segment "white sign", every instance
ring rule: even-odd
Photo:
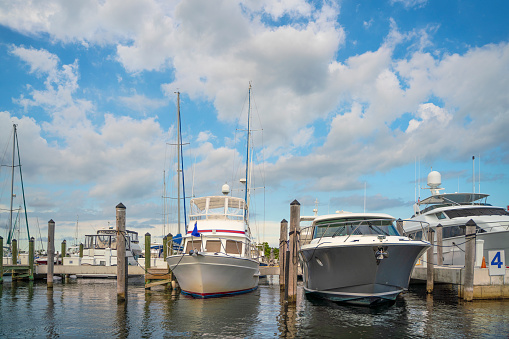
[[[493,251],[488,251],[489,261],[489,272],[490,276],[499,275],[505,275],[506,264],[505,261],[505,254],[504,250],[495,250]]]

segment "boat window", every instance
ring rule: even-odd
[[[436,215],[437,219],[441,220],[446,218],[445,214],[443,212],[440,212],[436,213]]]
[[[206,245],[206,252],[220,252],[221,250],[221,241],[219,240],[207,240]]]
[[[185,253],[189,253],[190,250],[194,250],[201,251],[201,240],[188,240],[187,242],[186,249]]]
[[[509,213],[502,208],[483,208],[473,208],[453,209],[444,211],[450,219],[454,218],[463,217],[480,216],[493,215],[509,215]]]
[[[111,237],[108,235],[98,235],[96,241],[95,248],[100,249],[110,248],[110,241]]]
[[[117,249],[117,245],[116,236],[114,237],[109,237],[111,238],[110,241],[110,247],[113,249]],[[127,246],[126,248],[128,248]]]
[[[229,254],[238,254],[240,255],[242,251],[242,242],[231,240],[227,240],[226,243],[226,253]]]
[[[465,229],[464,225],[454,225],[450,226],[444,226],[443,229],[443,239],[461,236],[465,236]],[[476,233],[482,233],[486,232],[486,231],[478,226],[476,226]]]

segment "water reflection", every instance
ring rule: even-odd
[[[54,317],[55,313],[54,297],[53,290],[54,289],[48,289],[47,292],[47,296],[46,313],[45,311],[46,319],[46,324],[44,328],[48,338],[52,338],[56,337],[58,333],[57,330]]]
[[[115,321],[114,327],[115,329],[114,333],[117,338],[126,338],[129,336],[129,332],[130,328],[128,318],[128,306],[127,302],[118,302],[117,305]]]

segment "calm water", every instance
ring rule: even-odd
[[[507,338],[509,334],[509,301],[477,301],[468,303],[458,300],[455,291],[438,286],[433,297],[426,297],[425,285],[413,286],[392,305],[372,309],[368,308],[347,306],[306,298],[299,283],[298,303],[285,314],[280,299],[278,280],[274,279],[261,279],[259,289],[251,293],[231,297],[202,300],[188,297],[157,287],[145,292],[142,279],[130,279],[127,306],[116,304],[116,280],[84,279],[73,280],[65,285],[57,280],[52,293],[48,291],[44,282],[31,283],[6,281],[0,288],[0,338],[56,338],[171,338],[175,337],[240,338],[291,337],[310,338],[385,338],[389,337],[404,338]]]

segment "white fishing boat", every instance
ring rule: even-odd
[[[67,262],[64,264],[71,265],[82,265],[105,266],[117,266],[117,246],[118,242],[116,230],[112,227],[109,228],[97,230],[96,234],[85,235],[85,242],[83,248],[83,257],[79,259],[75,257],[64,258]],[[126,245],[126,256],[128,265],[137,265],[137,260],[142,251],[138,239],[138,232],[127,230],[126,232],[128,236],[124,238]],[[116,273],[108,276],[92,275],[81,275],[87,277],[116,277]]]
[[[246,179],[240,181],[244,184],[245,199],[231,196],[229,186],[225,184],[222,189],[223,196],[206,196],[192,199],[189,219],[193,229],[187,231],[182,240],[182,251],[167,257],[167,261],[171,270],[175,275],[183,293],[199,298],[218,297],[249,292],[254,290],[258,287],[259,275],[259,263],[256,257],[256,252],[249,225],[250,167],[250,153],[249,104],[246,170]],[[248,93],[250,98],[251,86]],[[178,144],[183,143],[179,138]]]
[[[430,245],[427,241],[414,240],[399,234],[393,224],[395,220],[391,215],[376,213],[353,213],[341,211],[334,214],[315,217],[311,226],[301,229],[301,247],[299,251],[303,272],[304,289],[307,294],[334,301],[365,305],[371,305],[386,301],[394,301],[397,296],[408,287],[411,272],[418,259]]]
[[[487,203],[488,194],[474,193],[441,193],[441,173],[432,170],[427,176],[427,185],[431,192],[431,196],[414,204],[414,214],[410,219],[413,223],[405,222],[403,226],[406,234],[413,239],[421,239],[422,233],[418,222],[425,222],[434,230],[439,223],[442,227],[443,239],[443,265],[465,265],[465,224],[472,219],[476,224],[476,245],[479,253],[483,253],[487,266],[490,266],[488,252],[505,250],[505,262],[509,261],[509,213],[504,208],[493,206]],[[475,259],[478,264],[483,261],[480,256]],[[437,263],[436,252],[434,262]]]

